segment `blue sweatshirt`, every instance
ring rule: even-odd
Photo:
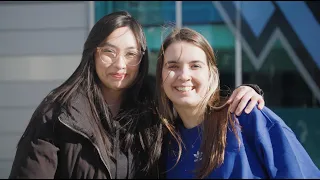
[[[223,164],[212,172],[207,178],[320,178],[320,172],[296,137],[292,130],[285,124],[283,120],[266,107],[259,111],[256,106],[250,114],[243,113],[237,118],[242,128],[239,132],[239,136],[241,140],[241,145],[239,150],[238,142],[235,135],[232,131],[228,130],[227,135],[227,145],[225,151],[225,156]],[[199,150],[201,141],[201,130],[199,126],[189,129],[187,129],[182,125],[178,127],[183,141],[187,149],[183,149],[182,155],[177,165],[172,169],[176,162],[178,149],[176,142],[172,137],[168,137],[171,143],[165,151],[166,161],[166,178],[195,178],[195,173],[193,173],[196,167],[196,163],[202,159],[202,154]]]

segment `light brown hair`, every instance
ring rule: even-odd
[[[179,149],[178,158],[176,164],[179,160],[182,152],[182,141],[176,127],[177,123],[178,115],[175,114],[172,102],[167,97],[163,89],[162,82],[163,82],[162,75],[162,70],[164,62],[164,53],[167,48],[170,45],[175,42],[185,42],[190,43],[202,49],[205,53],[207,58],[207,62],[210,73],[208,90],[202,101],[198,105],[196,110],[204,120],[201,126],[202,130],[202,138],[200,150],[203,154],[203,155],[197,170],[197,178],[204,178],[209,175],[212,171],[223,163],[226,145],[226,138],[228,125],[230,125],[238,140],[240,148],[240,140],[238,136],[236,128],[237,124],[231,118],[229,110],[228,112],[229,105],[225,103],[227,99],[220,97],[219,73],[216,60],[215,54],[212,48],[208,42],[200,33],[188,28],[182,28],[180,29],[176,28],[167,37],[162,44],[161,47],[158,58],[156,76],[156,84],[157,110],[161,120],[174,139],[177,141]]]

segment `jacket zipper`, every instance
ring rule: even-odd
[[[108,166],[103,158],[101,154],[101,152],[97,145],[93,142],[92,141],[88,136],[81,132],[73,128],[65,123],[61,121],[60,117],[58,117],[59,121],[67,127],[69,128],[75,132],[81,135],[87,139],[91,142],[98,152],[100,158],[108,171],[110,178],[113,179]]]

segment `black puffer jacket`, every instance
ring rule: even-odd
[[[91,116],[89,112],[89,106],[84,97],[80,97],[72,101],[71,116],[63,112],[54,112],[50,110],[43,115],[34,115],[32,123],[23,137],[18,147],[9,178],[86,178],[90,179],[95,178],[118,178],[133,178],[133,172],[135,168],[131,161],[133,157],[131,152],[127,153],[123,152],[117,143],[119,142],[119,131],[117,131],[115,142],[116,161],[109,157],[104,149],[103,141],[99,135],[94,129],[92,123],[90,123]]]
[[[141,167],[148,161],[149,157],[148,152],[153,149],[152,145],[155,141],[149,139],[149,143],[140,143],[145,132],[149,132],[149,134],[158,134],[155,132],[162,132],[160,126],[160,121],[156,117],[140,119],[138,129],[136,133],[140,135],[138,139],[140,140],[134,144],[134,152],[123,152],[119,146],[119,131],[116,131],[115,144],[116,160],[109,157],[106,152],[101,138],[99,132],[95,131],[91,122],[92,117],[89,112],[89,104],[83,96],[80,96],[72,101],[71,115],[67,115],[65,112],[49,110],[45,114],[37,113],[32,118],[32,122],[22,138],[17,150],[9,178],[77,178],[96,179],[105,178],[103,179],[115,178],[119,179],[124,178],[164,178],[165,166],[164,159],[160,159],[160,162],[155,162],[154,166],[149,169],[148,173],[141,171]],[[256,85],[247,85],[253,87],[259,94],[263,95],[263,91]],[[162,138],[158,138],[157,141],[162,141]],[[142,148],[143,144],[146,149]]]

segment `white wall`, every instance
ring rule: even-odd
[[[8,178],[15,153],[17,143],[31,117],[32,114],[36,107],[48,92],[63,82],[75,69],[80,61],[83,45],[89,30],[89,9],[88,2],[40,2],[35,1],[31,2],[2,2],[0,4],[0,118],[1,122],[0,127],[0,178]]]

